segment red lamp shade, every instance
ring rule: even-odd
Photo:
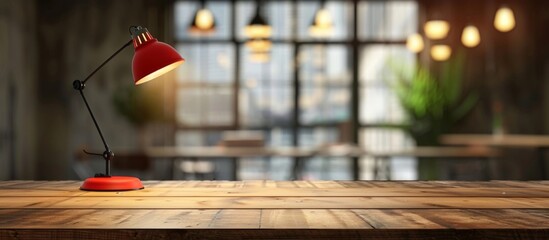
[[[150,34],[146,28],[139,28],[132,32],[133,42],[135,50],[132,67],[134,80],[135,84],[138,85],[150,81],[176,68],[185,61],[177,52],[174,48],[167,44],[160,42]]]

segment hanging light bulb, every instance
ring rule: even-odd
[[[494,20],[494,27],[499,31],[504,32],[508,32],[512,30],[515,26],[516,25],[513,11],[509,8],[504,6],[504,7],[499,8],[496,13]]]
[[[424,44],[423,39],[421,35],[417,33],[414,33],[408,37],[406,43],[406,47],[411,51],[415,53],[418,53],[423,50],[424,46]]]
[[[249,38],[267,38],[271,37],[272,33],[272,28],[268,24],[266,20],[261,16],[260,11],[260,5],[259,1],[257,2],[256,3],[256,11],[254,16],[249,24],[245,27],[244,31],[245,35]]]
[[[430,50],[431,56],[432,58],[437,61],[444,61],[448,59],[451,55],[452,50],[448,45],[444,45],[440,44],[442,45],[435,45],[431,47],[431,52]]]
[[[480,42],[480,36],[478,28],[472,25],[469,25],[464,28],[461,36],[461,40],[464,46],[472,48],[472,47],[476,47]]]
[[[427,37],[434,40],[443,39],[446,37],[449,31],[450,26],[448,22],[443,20],[433,20],[426,22],[424,26],[424,31]]]
[[[266,39],[251,39],[246,42],[246,46],[252,51],[257,52],[269,52],[272,46],[272,42],[270,40]]]
[[[209,9],[205,8],[205,5],[203,1],[201,2],[201,6],[195,13],[193,19],[188,29],[189,32],[194,33],[211,33],[215,31],[215,19],[213,14]]]
[[[332,33],[333,29],[333,21],[331,13],[326,9],[324,0],[321,3],[321,8],[319,9],[318,10],[314,16],[313,21],[310,27],[309,28],[309,32],[311,36],[316,37],[324,37],[328,36]]]

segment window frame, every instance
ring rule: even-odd
[[[273,44],[288,44],[293,46],[293,59],[297,58],[302,47],[309,45],[315,45],[319,44],[327,46],[334,45],[346,45],[349,50],[349,60],[351,73],[349,87],[350,96],[349,105],[349,120],[344,122],[326,122],[310,124],[302,124],[300,120],[300,108],[299,103],[302,88],[299,73],[300,67],[298,63],[294,65],[290,88],[293,88],[293,97],[292,101],[293,107],[292,119],[290,124],[282,124],[255,126],[241,126],[239,104],[239,91],[244,88],[240,85],[241,74],[240,70],[242,53],[241,48],[244,47],[245,40],[240,39],[236,28],[237,24],[236,16],[238,2],[255,2],[251,0],[230,0],[230,7],[230,36],[226,39],[177,39],[174,29],[171,35],[174,44],[213,44],[220,43],[233,45],[235,53],[232,82],[233,98],[232,111],[234,112],[232,124],[225,126],[184,126],[175,120],[176,131],[183,131],[190,130],[194,131],[231,130],[271,130],[277,128],[292,129],[292,146],[299,147],[299,133],[301,129],[324,127],[329,128],[337,127],[344,123],[350,123],[351,131],[349,142],[358,145],[360,144],[360,132],[367,128],[392,128],[405,126],[403,124],[366,124],[360,122],[360,92],[363,86],[359,78],[359,65],[361,50],[369,45],[406,45],[406,39],[391,40],[361,39],[358,22],[359,6],[360,2],[393,2],[393,0],[348,0],[352,7],[352,25],[348,40],[302,40],[297,33],[297,23],[292,23],[291,39],[272,39]],[[291,16],[294,20],[298,19],[298,1],[282,0],[264,0],[270,2],[288,2],[292,4]],[[361,175],[358,171],[359,158],[352,158],[353,171],[352,175],[355,180]],[[394,0],[400,2],[416,2],[418,6],[417,16],[419,20],[419,4],[417,0]],[[171,14],[175,14],[173,7],[178,0],[175,0],[172,5]],[[206,2],[226,2],[223,0],[209,0]],[[173,103],[174,112],[177,113],[177,104]],[[169,21],[174,24],[173,16]],[[416,61],[419,57],[416,53]],[[198,2],[200,0],[192,0]]]

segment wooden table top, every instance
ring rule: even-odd
[[[509,134],[496,135],[486,134],[449,134],[447,135],[442,135],[439,141],[443,144],[454,145],[472,145],[489,146],[512,147],[544,148],[549,147],[549,135],[531,135]]]
[[[380,181],[144,181],[145,190],[124,192],[89,192],[77,190],[82,182],[72,181],[0,181],[0,239],[68,239],[72,238],[119,239],[271,239],[287,238],[332,239],[336,238],[355,239],[422,239],[433,237],[440,239],[491,239],[490,236],[497,236],[501,239],[549,239],[549,181],[491,181],[487,182],[407,181],[398,182]]]
[[[419,147],[403,150],[375,151],[370,151],[357,146],[345,145],[340,145],[311,148],[303,147],[235,147],[213,146],[187,147],[178,146],[174,147],[167,146],[163,147],[149,147],[144,149],[143,152],[137,152],[134,150],[124,150],[116,151],[116,156],[127,156],[138,153],[142,153],[152,158],[230,158],[253,157],[269,157],[273,156],[284,157],[298,157],[305,158],[317,156],[324,157],[360,157],[364,156],[375,157],[394,157],[398,156],[413,157],[455,157],[459,158],[476,157],[491,157],[499,155],[497,150],[491,148],[474,146],[470,147],[445,146],[441,147]],[[83,157],[87,157],[78,150],[77,155]]]

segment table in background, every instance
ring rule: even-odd
[[[286,157],[294,159],[291,176],[292,179],[299,179],[300,175],[303,170],[303,160],[315,157],[339,158],[344,157],[353,160],[352,165],[352,176],[354,180],[360,179],[361,166],[358,162],[359,157],[372,157],[375,161],[380,160],[385,163],[392,157],[411,157],[464,159],[469,158],[487,159],[495,157],[500,154],[492,148],[480,147],[416,147],[411,149],[394,151],[369,151],[363,148],[352,145],[334,145],[314,148],[294,147],[223,147],[219,146],[205,147],[154,147],[146,148],[143,153],[150,158],[159,159],[169,159],[174,167],[175,160],[180,159],[204,159],[227,158],[232,159],[233,165],[232,174],[236,177],[239,170],[238,158],[251,157]],[[133,155],[133,152],[117,152],[117,156]],[[373,169],[375,177],[379,171],[377,162]],[[170,179],[173,179],[173,170],[172,175]]]
[[[370,157],[376,162],[373,170],[377,180],[382,178],[378,177],[379,169],[384,167],[377,164],[378,160],[390,171],[388,161],[385,161],[395,157],[416,157],[442,159],[488,159],[499,156],[499,152],[491,148],[483,147],[417,147],[405,150],[377,151],[369,151],[357,146],[349,145],[336,145],[315,148],[293,147],[230,147],[214,146],[208,147],[204,146],[198,147],[153,147],[145,148],[142,152],[128,151],[117,151],[116,155],[118,160],[122,158],[134,163],[136,158],[143,159],[143,157],[153,159],[166,159],[170,160],[173,167],[176,160],[183,159],[195,160],[200,159],[229,159],[233,162],[232,175],[236,177],[239,170],[238,159],[242,158],[261,157],[287,157],[293,159],[293,165],[291,175],[291,179],[299,179],[300,175],[303,170],[303,161],[310,158],[315,157],[339,158],[343,157],[352,160],[352,176],[354,180],[358,180],[361,169],[358,159],[362,157]],[[77,153],[77,158],[80,159],[84,156],[82,153]],[[485,165],[485,172],[487,172],[487,161],[484,161]],[[172,170],[169,179],[173,179],[173,168]],[[386,178],[390,180],[390,175]]]
[[[483,146],[496,147],[525,148],[537,149],[538,162],[542,179],[546,179],[548,178],[544,154],[549,147],[549,135],[531,135],[509,134],[501,134],[497,135],[485,134],[450,134],[441,136],[440,141],[442,144],[451,145]]]
[[[547,239],[549,235],[549,181],[496,181],[484,182],[410,181],[398,182],[374,181],[145,181],[145,190],[125,192],[88,192],[77,190],[82,182],[70,181],[5,181],[0,183],[0,239],[221,239],[285,239],[298,238],[321,239],[493,239]]]

